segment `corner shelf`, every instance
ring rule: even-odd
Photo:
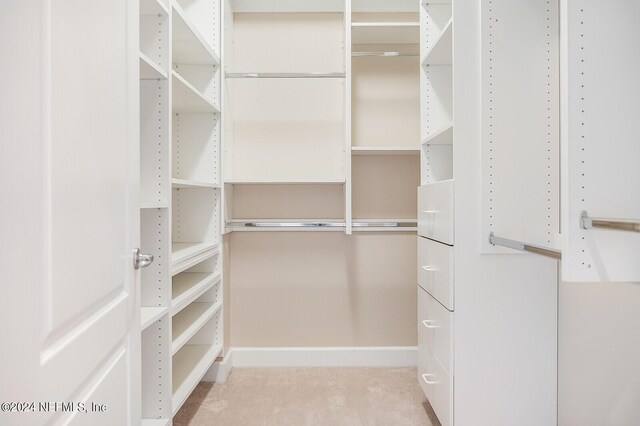
[[[452,65],[452,29],[453,21],[451,18],[445,26],[442,31],[437,37],[432,46],[426,52],[421,62],[423,66],[432,65]]]
[[[442,128],[436,131],[425,137],[422,141],[422,145],[451,145],[453,142],[453,123],[451,122]]]
[[[420,26],[419,22],[352,22],[352,44],[415,44],[419,43],[419,30]]]
[[[219,113],[219,109],[213,102],[209,100],[199,91],[178,73],[172,69],[172,82],[173,88],[172,92],[173,96],[173,112],[200,112]]]
[[[139,9],[140,15],[168,15],[168,10],[165,4],[160,0],[140,0],[140,7]]]
[[[173,393],[172,398],[173,416],[177,413],[193,390],[197,385],[223,349],[222,345],[186,345],[173,356]]]
[[[220,65],[220,60],[209,43],[205,41],[204,37],[187,16],[184,10],[174,1],[172,6],[173,8],[173,37],[172,41],[173,49],[173,62],[185,64]]]
[[[367,147],[353,146],[352,149],[352,155],[376,155],[380,156],[389,155],[393,156],[414,155],[419,155],[419,148],[407,147]]]
[[[222,302],[212,303],[206,302],[194,302],[189,305],[178,314],[173,317],[172,324],[172,354],[176,354],[215,314],[219,312],[222,307]]]
[[[205,182],[195,181],[183,179],[172,178],[171,182],[172,184],[172,188],[177,189],[186,189],[209,188],[219,188],[222,187],[218,184],[209,182]]]
[[[139,52],[140,66],[140,79],[145,80],[162,80],[167,79],[167,72],[154,62],[147,56],[143,52]]]
[[[163,316],[168,313],[168,307],[141,307],[141,312],[140,316],[141,320],[141,331],[143,331]]]
[[[173,277],[172,284],[172,298],[171,307],[172,315],[175,315],[207,291],[212,288],[221,281],[221,274],[209,272],[183,272]]]

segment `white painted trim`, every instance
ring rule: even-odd
[[[231,349],[224,358],[220,361],[216,360],[212,366],[203,377],[201,381],[206,382],[225,383],[229,376],[231,372],[233,365],[233,353]]]
[[[234,367],[365,367],[411,367],[417,365],[417,347],[299,347],[267,348],[241,347],[243,348],[232,348]]]

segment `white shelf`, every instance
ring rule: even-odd
[[[181,263],[200,255],[211,251],[215,254],[215,250],[218,245],[215,243],[172,243],[172,263],[174,267],[180,266]]]
[[[165,4],[160,0],[140,0],[140,15],[168,15],[168,10]]]
[[[392,156],[396,156],[419,155],[419,148],[407,147],[358,147],[354,146],[352,149],[352,155],[367,155],[386,156],[384,155]]]
[[[219,188],[222,187],[218,184],[210,182],[204,182],[188,180],[182,179],[172,178],[172,188],[179,189],[186,189],[209,188]]]
[[[170,422],[171,419],[142,419],[141,424],[141,426],[168,426]]]
[[[420,26],[419,22],[354,22],[352,25],[352,44],[419,44],[419,32]]]
[[[148,203],[140,203],[140,209],[151,209],[168,208],[168,203],[164,202],[150,202]]]
[[[154,80],[158,80],[167,79],[167,72],[165,71],[142,52],[139,52],[140,64],[140,79],[145,80],[151,79]]]
[[[199,91],[174,70],[172,70],[172,78],[173,110],[175,112],[203,112],[218,113],[219,109]]]
[[[177,413],[188,397],[221,352],[222,350],[222,345],[186,345],[177,353],[173,356],[173,394],[172,398],[173,416]]]
[[[427,51],[422,61],[422,65],[452,65],[452,19],[450,19],[436,39],[432,46]]]
[[[168,308],[164,307],[141,307],[141,332],[147,328],[163,316],[168,312]]]
[[[449,123],[449,124],[425,137],[422,141],[422,145],[451,145],[453,142],[453,123]]]
[[[239,185],[244,184],[250,185],[261,184],[344,184],[346,180],[342,179],[330,180],[332,179],[324,180],[316,180],[312,179],[308,180],[267,180],[235,179],[224,180],[226,184],[235,184]]]
[[[188,17],[183,9],[174,0],[173,5],[173,63],[186,64],[219,65],[220,61],[213,48],[205,39]]]
[[[220,282],[221,278],[221,273],[203,272],[183,272],[173,277],[172,284],[172,315],[175,315],[200,296]]]
[[[222,308],[222,302],[214,303],[194,302],[189,305],[178,314],[173,317],[172,324],[172,355],[178,352],[204,325],[208,321]]]

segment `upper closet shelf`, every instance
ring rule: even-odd
[[[429,49],[427,51],[422,61],[422,66],[431,65],[452,65],[452,19],[450,19]]]
[[[453,123],[449,123],[449,124],[425,137],[422,141],[422,145],[451,145],[453,142]]]
[[[166,6],[162,0],[140,0],[140,15],[168,15],[168,10]]]
[[[172,70],[173,90],[172,88],[173,98],[173,112],[203,112],[218,113],[219,109],[199,91],[175,71]]]
[[[187,64],[220,65],[220,60],[209,43],[205,40],[203,36],[189,19],[184,10],[175,2],[173,2],[173,34],[172,38],[173,46],[173,63]]]
[[[145,55],[145,54],[141,52],[139,53],[140,59],[140,79],[145,80],[150,80],[148,79],[156,80],[167,79],[167,72]]]
[[[365,155],[394,156],[419,155],[419,148],[407,147],[358,147],[354,146],[352,149],[352,155]]]
[[[226,184],[243,185],[241,184],[252,185],[259,185],[266,184],[271,185],[276,184],[287,184],[285,185],[294,184],[344,184],[346,179],[319,179],[297,180],[289,180],[285,179],[281,180],[267,179],[262,180],[244,179],[228,179],[224,181]]]
[[[419,30],[420,26],[418,22],[354,22],[352,25],[352,44],[415,44],[419,43]]]
[[[291,79],[310,78],[314,79],[329,78],[345,78],[345,73],[336,73],[314,72],[310,72],[306,73],[225,73],[226,78],[235,79],[255,78],[274,79]]]
[[[210,188],[220,188],[220,185],[215,183],[209,182],[205,182],[195,181],[182,179],[172,178],[172,188],[177,189],[187,189]]]

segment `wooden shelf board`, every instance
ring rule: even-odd
[[[164,70],[147,56],[143,52],[139,52],[140,64],[140,80],[160,80],[167,79],[167,72]]]
[[[210,251],[214,252],[218,244],[214,243],[210,243],[172,243],[172,263],[174,267],[179,266],[179,264],[199,255]]]
[[[418,22],[354,22],[352,25],[352,44],[419,44],[419,30],[420,26]]]
[[[172,41],[173,49],[173,62],[184,64],[219,65],[221,61],[210,44],[205,39],[200,32],[191,21],[185,12],[176,1],[172,2],[173,12],[173,37]]]
[[[140,209],[150,209],[169,208],[168,203],[164,202],[142,202],[144,203],[140,203]]]
[[[431,47],[426,52],[422,61],[422,66],[431,65],[452,65],[452,31],[453,21],[450,19]]]
[[[201,112],[218,113],[219,109],[199,91],[192,85],[174,70],[172,70],[172,87],[173,103],[172,107],[174,112]]]
[[[221,352],[223,348],[222,345],[185,345],[173,358],[173,393],[172,400],[173,416],[177,413],[188,397]]]
[[[419,155],[419,148],[407,147],[367,147],[353,146],[352,149],[352,155],[372,155],[381,156],[387,155],[391,156],[408,155]]]
[[[222,302],[215,303],[203,302],[194,302],[189,305],[178,314],[173,317],[172,324],[172,355],[176,353],[222,308]]]
[[[182,179],[172,178],[172,188],[179,189],[186,189],[209,188],[219,188],[222,186],[215,183],[209,182],[205,182],[188,180]]]
[[[164,307],[141,307],[141,331],[143,331],[163,316],[168,313],[168,308]]]
[[[166,5],[160,0],[140,0],[140,12],[139,10],[140,15],[168,15],[168,10]]]
[[[449,123],[449,124],[425,137],[422,141],[422,145],[451,145],[453,142],[453,123]]]
[[[172,303],[171,305],[172,315],[175,315],[207,291],[220,282],[221,278],[221,273],[205,272],[183,272],[173,277],[172,282]]]

